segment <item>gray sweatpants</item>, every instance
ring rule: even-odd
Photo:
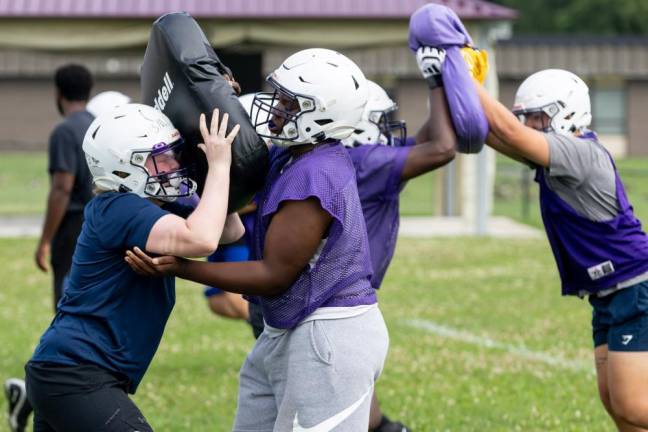
[[[367,431],[370,406],[375,381],[380,375],[387,352],[389,342],[387,330],[380,310],[375,308],[357,316],[339,319],[322,319],[305,322],[294,329],[270,338],[268,331],[263,332],[241,368],[237,412],[233,430],[237,432],[288,432]]]

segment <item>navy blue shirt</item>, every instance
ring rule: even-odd
[[[128,392],[134,393],[157,349],[166,323],[175,302],[174,277],[149,278],[140,276],[133,272],[124,260],[126,250],[136,246],[144,250],[150,232],[157,219],[169,213],[148,200],[131,193],[101,193],[87,204],[84,214],[85,221],[77,243],[69,276],[69,282],[54,319],[42,337],[31,360],[37,362],[48,362],[66,365],[94,364],[128,378],[130,382]]]

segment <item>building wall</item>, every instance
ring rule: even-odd
[[[550,36],[523,37],[500,41],[497,47],[497,55],[500,84],[503,88],[501,93],[503,102],[510,104],[514,96],[515,88],[523,78],[536,71],[549,68],[560,68],[572,71],[585,80],[590,88],[593,120],[592,128],[598,132],[602,143],[616,156],[648,156],[648,125],[645,114],[648,107],[648,40],[645,36],[607,37]]]
[[[606,39],[589,36],[580,37],[572,35],[566,36],[538,36],[536,41],[532,41],[522,38],[511,41],[503,40],[497,44],[498,65],[501,76],[512,77],[519,77],[526,76],[536,71],[548,68],[560,68],[572,71],[582,77],[588,77],[610,75],[619,75],[630,78],[644,79],[648,74],[648,39],[643,36],[633,37],[611,37]]]
[[[0,79],[0,93],[2,97],[0,104],[0,125],[2,125],[2,134],[0,138],[0,150],[14,150],[41,151],[46,149],[49,135],[56,124],[61,121],[55,103],[55,88],[52,80],[36,79],[17,79]],[[116,90],[128,95],[136,102],[139,101],[140,94],[138,78],[118,80],[99,80],[93,89],[92,94],[107,90]]]
[[[648,156],[648,122],[645,114],[648,110],[648,81],[628,81],[628,98],[627,102],[628,116],[627,130],[628,144],[628,154],[635,156]]]
[[[504,79],[499,79],[499,100],[507,107],[512,107],[514,102],[515,94],[522,80]]]
[[[408,135],[413,136],[427,118],[428,110],[426,103],[427,99],[421,96],[428,93],[427,84],[421,79],[402,79],[397,82],[396,86],[392,89],[393,95],[399,107],[398,113],[398,117],[406,121],[408,128]]]
[[[0,149],[25,150],[36,150],[45,148],[49,132],[60,119],[54,101],[54,89],[51,81],[39,80],[31,80],[12,79],[0,81],[0,94],[2,94],[2,103],[0,103],[0,123],[2,127],[2,135],[0,139]]]

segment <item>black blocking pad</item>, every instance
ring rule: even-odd
[[[232,146],[232,163],[230,173],[229,212],[235,211],[244,206],[263,185],[268,168],[268,149],[264,142],[256,133],[245,110],[239,102],[236,93],[222,75],[232,73],[220,60],[197,23],[191,16],[185,13],[171,13],[158,18],[153,24],[141,71],[142,102],[155,107],[165,113],[180,132],[186,143],[181,159],[182,165],[195,167],[191,176],[198,184],[198,194],[202,193],[207,173],[207,162],[203,152],[196,146],[203,141],[199,128],[199,114],[206,113],[208,126],[214,108],[219,108],[221,115],[225,112],[229,113],[228,133],[236,124],[240,124],[240,130]]]

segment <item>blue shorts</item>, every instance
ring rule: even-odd
[[[221,245],[213,254],[208,257],[208,262],[236,262],[247,261],[249,258],[249,249],[245,243],[237,243],[229,245]],[[212,287],[206,286],[204,292],[205,297],[209,297],[222,294],[222,290],[216,287]]]
[[[631,352],[648,351],[648,280],[635,285],[625,288],[603,297],[589,296],[589,301],[593,308],[592,322],[594,346],[596,347],[607,344],[610,351],[626,351]]]

